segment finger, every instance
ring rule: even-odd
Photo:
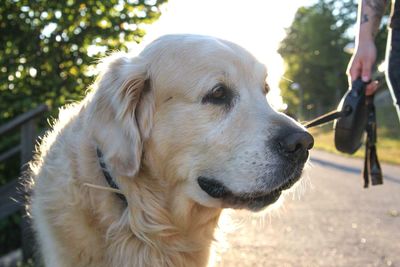
[[[364,82],[369,82],[371,79],[371,66],[368,64],[364,64],[362,70],[361,77]]]
[[[361,64],[354,62],[349,71],[350,76],[352,81],[353,81],[359,78],[361,74]]]
[[[369,83],[366,88],[366,95],[373,95],[377,90],[379,85],[378,81],[374,81],[370,83]]]

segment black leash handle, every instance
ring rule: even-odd
[[[369,183],[373,185],[383,184],[383,177],[381,167],[378,159],[376,147],[377,137],[376,119],[375,108],[373,100],[373,96],[365,96],[365,88],[368,83],[364,83],[360,78],[352,82],[352,88],[344,96],[341,102],[343,105],[339,105],[338,110],[332,111],[304,124],[305,128],[310,128],[327,123],[336,119],[335,138],[335,145],[338,150],[347,153],[352,154],[360,147],[355,143],[358,139],[361,146],[362,131],[366,133],[364,167],[363,171],[364,187],[368,187]],[[359,133],[356,135],[349,135],[349,133]],[[339,133],[339,122],[342,126]],[[344,124],[347,128],[343,129]]]

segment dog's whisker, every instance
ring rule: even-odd
[[[290,79],[285,77],[286,76],[281,76],[281,79],[288,81],[292,83],[294,83],[294,81]]]

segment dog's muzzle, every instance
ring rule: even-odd
[[[226,207],[237,208],[246,208],[255,211],[259,210],[277,201],[283,191],[288,189],[296,183],[300,179],[304,165],[308,158],[309,150],[313,147],[314,141],[313,137],[308,132],[302,131],[287,131],[278,135],[283,137],[276,141],[276,148],[280,155],[282,168],[278,168],[271,177],[263,177],[259,180],[264,180],[265,184],[269,184],[269,187],[257,192],[241,193],[235,193],[230,190],[228,185],[226,185],[214,178],[202,176],[198,177],[197,181],[201,189],[208,194],[211,198],[221,199],[223,203]]]

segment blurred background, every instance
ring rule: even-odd
[[[29,143],[26,156],[24,150],[27,137],[43,133],[58,113],[58,107],[84,98],[86,90],[96,75],[94,67],[98,59],[116,50],[139,52],[142,46],[163,34],[174,33],[194,33],[211,35],[230,40],[241,45],[257,56],[269,69],[268,81],[272,90],[267,98],[275,108],[293,116],[303,122],[335,108],[348,86],[345,71],[353,49],[357,4],[356,0],[284,0],[278,1],[244,0],[135,0],[83,1],[75,0],[57,1],[35,0],[1,0],[0,5],[0,255],[8,255],[25,246],[21,235],[24,224],[20,206],[11,208],[8,199],[16,194],[9,189],[20,173],[29,157]],[[383,79],[384,57],[389,9],[376,39],[378,54],[376,77],[383,80],[380,91],[375,98],[378,116],[378,153],[382,162],[389,163],[390,179],[397,181],[399,174],[396,164],[400,164],[400,128],[390,96]],[[334,148],[332,124],[313,130],[317,149],[337,154]],[[331,263],[306,262],[296,265],[296,259],[273,266],[368,266],[369,260],[359,262],[335,264],[334,256]],[[266,266],[257,257],[272,258],[250,252],[245,255],[258,255],[253,262],[231,261],[220,262],[220,266]],[[352,160],[342,159],[343,155],[335,156],[321,152],[315,164],[338,158],[336,164],[346,171],[353,166],[342,167]],[[399,238],[400,226],[397,210],[399,206],[394,197],[387,211],[395,220],[391,227],[399,231],[390,238]],[[331,173],[329,177],[354,177],[350,186],[361,187],[361,180],[356,180],[360,170],[356,168],[353,172]],[[10,127],[14,120],[23,114],[32,114],[33,109],[35,114]],[[394,266],[394,261],[385,259],[377,262],[377,266]],[[384,191],[371,194],[378,198],[392,194]],[[364,157],[362,148],[355,157]],[[361,160],[354,162],[354,166],[362,166]],[[241,247],[239,240],[235,241],[239,252]],[[310,201],[320,198],[311,194]],[[399,249],[397,245],[389,249]],[[316,166],[314,173],[321,167]],[[275,242],[278,250],[280,244]]]

